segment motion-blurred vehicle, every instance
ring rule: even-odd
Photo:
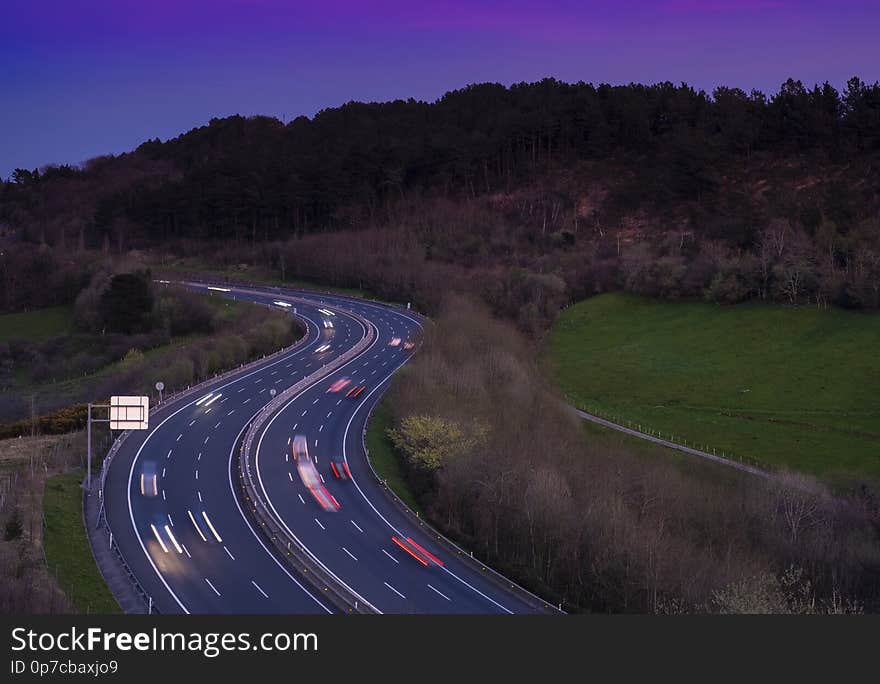
[[[169,553],[173,548],[179,555],[184,552],[173,531],[169,521],[157,515],[152,518],[150,528],[154,537],[164,553]]]
[[[346,394],[346,398],[356,398],[366,389],[366,385],[353,385]]]
[[[333,473],[336,478],[342,480],[351,479],[351,474],[348,465],[344,460],[336,461],[331,460],[330,465]]]
[[[297,459],[297,470],[301,480],[323,510],[330,512],[335,512],[339,510],[340,506],[336,499],[331,495],[323,484],[321,477],[314,464],[306,454]]]
[[[400,345],[401,343],[401,338],[397,337],[393,337],[390,342],[388,346],[396,347]]]
[[[306,437],[302,435],[295,435],[292,440],[292,453],[294,461],[298,461],[302,457],[309,460],[309,457]]]
[[[158,480],[157,467],[155,463],[147,461],[143,464],[140,476],[140,490],[142,495],[146,497],[151,498],[158,496]]]
[[[326,393],[332,393],[339,392],[347,386],[352,382],[349,378],[343,377],[331,384]]]
[[[409,350],[413,348],[415,345],[412,341],[407,341],[403,343],[403,347],[405,350]]]
[[[438,557],[417,543],[410,536],[405,539],[401,539],[396,536],[392,536],[392,540],[395,544],[425,567],[432,565],[444,566],[444,563]]]
[[[323,321],[323,327],[326,329],[330,329],[334,328],[332,321],[325,319]]]

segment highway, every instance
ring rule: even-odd
[[[360,603],[379,613],[536,613],[544,608],[540,600],[499,580],[470,559],[437,542],[436,533],[394,505],[372,473],[361,441],[366,419],[394,373],[416,352],[422,324],[415,314],[391,306],[314,292],[226,286],[227,293],[212,293],[274,306],[295,314],[307,327],[306,335],[292,350],[213,382],[151,414],[149,430],[130,434],[112,460],[104,488],[105,514],[117,544],[129,567],[161,613],[336,613],[341,609],[272,547],[243,503],[237,468],[239,446],[249,423],[271,399],[353,348],[373,327],[372,343],[342,367],[315,380],[286,401],[258,430],[252,455],[260,495],[287,532]],[[293,435],[304,435],[322,487],[337,505],[326,511],[300,476],[291,445]],[[187,286],[207,292],[206,286],[191,283]],[[364,387],[355,398],[350,389]]]

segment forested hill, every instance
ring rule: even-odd
[[[191,241],[234,242],[242,248],[327,231],[376,229],[401,219],[401,208],[432,214],[437,201],[491,206],[489,221],[471,221],[467,231],[450,227],[455,249],[447,249],[437,231],[421,246],[429,258],[461,256],[462,245],[470,245],[470,263],[496,254],[528,254],[530,260],[554,249],[611,241],[617,258],[624,258],[622,248],[644,240],[659,245],[671,233],[688,260],[705,244],[757,254],[768,226],[783,219],[787,226],[774,229],[828,257],[831,271],[854,272],[853,256],[880,255],[880,86],[852,78],[842,93],[827,84],[809,87],[790,79],[773,95],[720,87],[711,94],[670,83],[620,86],[562,83],[551,79],[511,86],[479,84],[448,93],[435,102],[352,103],[285,123],[266,117],[218,119],[167,142],[148,141],[129,154],[94,159],[77,168],[58,166],[33,171],[18,170],[0,188],[0,240],[75,249],[125,250]],[[846,304],[875,307],[870,290],[843,299]],[[880,268],[870,257],[860,276]],[[499,237],[500,223],[516,230]],[[745,297],[734,283],[731,299]]]

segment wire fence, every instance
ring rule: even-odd
[[[577,408],[581,415],[595,422],[620,431],[635,437],[645,439],[671,448],[698,456],[761,476],[771,476],[774,469],[769,465],[751,457],[735,453],[728,449],[716,447],[671,431],[665,431],[650,425],[611,413],[596,407],[581,405]]]

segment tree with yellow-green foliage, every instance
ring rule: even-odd
[[[421,415],[402,418],[398,427],[389,430],[388,434],[394,445],[412,465],[431,471],[437,470],[447,462],[475,447],[484,440],[486,433],[486,426],[474,425],[467,435],[459,424],[437,417]]]

